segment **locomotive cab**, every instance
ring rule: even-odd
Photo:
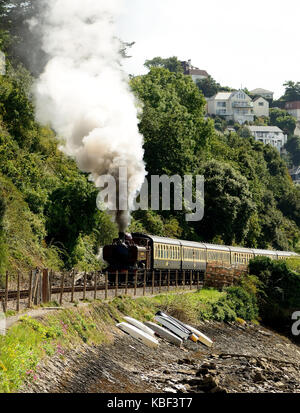
[[[136,244],[130,234],[120,233],[118,238],[113,241],[112,245],[105,246],[103,252],[103,258],[109,265],[108,271],[126,270],[143,269],[147,268],[148,252],[149,252],[145,246],[141,246]]]

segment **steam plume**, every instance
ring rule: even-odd
[[[115,35],[114,18],[119,11],[122,1],[118,0],[48,0],[42,2],[43,10],[39,19],[31,22],[32,29],[41,31],[43,49],[50,58],[35,87],[36,113],[38,121],[50,124],[60,137],[64,138],[63,152],[75,158],[80,169],[90,174],[91,179],[98,187],[100,176],[110,174],[118,180],[119,167],[127,167],[128,179],[128,204],[131,209],[135,197],[144,182],[145,168],[143,161],[143,139],[137,128],[137,111],[134,98],[129,89],[128,80],[120,66],[120,42]],[[125,231],[129,223],[129,211],[116,211],[114,215],[121,231]]]

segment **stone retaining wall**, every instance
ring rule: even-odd
[[[224,265],[217,263],[212,262],[212,263],[207,264],[207,267],[204,282],[204,288],[211,288],[222,289],[229,286],[235,285],[238,283],[242,276],[248,274],[248,266],[244,265],[239,265],[238,267],[235,265],[227,265],[229,264]]]

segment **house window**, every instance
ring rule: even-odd
[[[264,102],[259,102],[259,106],[264,106]]]

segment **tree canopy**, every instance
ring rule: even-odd
[[[283,86],[285,86],[285,93],[281,100],[283,100],[287,102],[292,101],[299,101],[300,99],[300,82],[286,81]]]
[[[154,57],[152,60],[146,60],[144,66],[150,70],[153,67],[164,68],[170,71],[170,72],[179,73],[183,73],[183,68],[181,63],[176,56],[175,56],[167,58],[158,57]]]
[[[292,116],[288,114],[288,112],[282,109],[276,108],[271,108],[270,111],[270,124],[274,126],[277,126],[284,131],[285,134],[291,135],[294,133],[296,126],[296,119]]]

